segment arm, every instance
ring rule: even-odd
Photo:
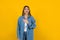
[[[28,26],[29,29],[34,29],[36,27],[35,20],[32,16],[31,19],[31,23],[28,23],[29,28]]]
[[[19,38],[20,32],[19,21],[18,19],[17,31],[17,38]]]
[[[21,18],[23,17],[19,17],[18,19],[18,23],[17,32],[17,37],[18,39],[21,38],[21,34],[20,36],[21,31],[20,28],[21,28],[20,24],[21,26]]]

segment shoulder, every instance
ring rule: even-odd
[[[34,19],[34,17],[32,16],[29,17],[32,19]]]
[[[22,16],[20,16],[19,15],[18,20],[20,20],[24,17]]]
[[[30,17],[32,22],[35,22],[35,18],[32,16]]]
[[[30,18],[31,20],[35,20],[33,16],[30,16]]]

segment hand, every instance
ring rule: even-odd
[[[16,40],[21,40],[19,38]]]
[[[23,19],[24,22],[28,24],[29,23],[27,19]]]

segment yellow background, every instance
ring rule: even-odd
[[[34,17],[36,20],[36,25],[37,25],[34,31],[34,39],[37,40],[60,40],[60,2],[59,4],[60,1],[58,0],[0,0],[0,40],[17,40],[17,34],[16,36],[17,30],[16,32],[17,26],[17,21],[19,16],[21,16],[22,10],[24,6],[25,5],[26,5],[30,6],[31,12],[31,13]]]

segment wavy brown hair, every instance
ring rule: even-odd
[[[25,5],[27,6],[24,6],[22,13],[22,17],[23,16],[25,15],[24,10],[26,7],[29,9],[29,11],[28,15],[31,16],[30,9],[29,6]]]

